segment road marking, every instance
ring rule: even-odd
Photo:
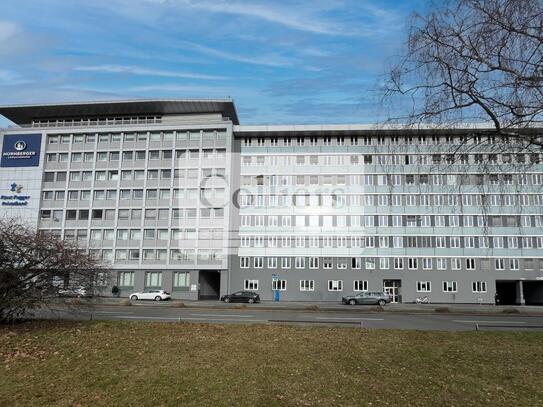
[[[119,315],[115,315],[112,317],[123,319],[133,319],[152,320],[179,320],[179,318],[175,317],[149,317],[131,316]]]
[[[100,314],[134,314],[134,312],[128,312],[110,311],[84,311],[85,313]]]
[[[244,322],[268,322],[268,320],[261,320],[257,319],[251,320],[243,320],[223,318],[213,318],[209,319],[203,318],[178,317],[148,317],[130,316],[116,315],[115,318],[122,319],[127,319],[150,320],[170,320],[181,321],[185,320],[208,321],[224,321],[237,322],[235,321]]]
[[[233,322],[237,321],[242,322],[270,322],[267,320],[256,319],[246,320],[229,319],[225,318],[212,318],[208,319],[204,318],[199,318],[181,317],[181,320],[187,320],[208,321],[228,321]]]
[[[354,318],[356,317],[351,318],[331,317],[315,317],[316,319],[327,320],[345,320],[364,321],[382,321],[385,319],[379,318]]]
[[[453,320],[453,322],[466,323],[490,323],[509,324],[526,324],[526,322],[516,321],[500,321],[488,320],[484,321],[468,320]]]
[[[253,315],[246,315],[226,314],[190,314],[191,316],[195,316],[214,317],[223,317],[250,318],[255,316]]]

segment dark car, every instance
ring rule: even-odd
[[[391,299],[388,293],[382,292],[364,292],[351,296],[346,296],[342,298],[342,303],[345,304],[355,305],[360,304],[377,304],[381,306],[391,302]]]
[[[260,298],[258,294],[253,292],[247,291],[240,291],[228,294],[221,297],[221,301],[223,301],[227,303],[232,302],[239,302],[256,303],[260,302]]]

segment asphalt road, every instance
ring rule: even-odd
[[[41,310],[34,315],[39,318],[54,318],[80,320],[117,320],[179,322],[251,324],[327,325],[381,329],[468,331],[472,330],[537,331],[543,332],[543,316],[500,315],[488,316],[429,313],[425,314],[391,313],[372,313],[365,311],[362,305],[359,312],[331,312],[284,310],[262,310],[248,306],[244,309],[213,309],[173,308],[167,305],[136,304],[131,306],[111,306],[103,305],[70,307],[58,306],[53,310]]]

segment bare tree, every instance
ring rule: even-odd
[[[86,250],[81,248],[74,242],[63,240],[56,236],[40,233],[26,224],[14,219],[0,220],[0,322],[9,322],[21,317],[28,311],[46,304],[53,298],[57,296],[60,290],[70,285],[82,286],[88,289],[92,290],[100,276],[101,266]]]
[[[426,15],[416,14],[412,17],[404,54],[391,66],[386,78],[384,93],[384,100],[391,111],[398,111],[398,103],[409,102],[405,115],[390,117],[391,121],[398,121],[411,125],[422,123],[430,123],[451,125],[457,123],[489,122],[495,134],[516,138],[524,145],[543,147],[543,140],[535,129],[543,124],[543,2],[539,0],[447,0],[437,2]]]

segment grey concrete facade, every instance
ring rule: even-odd
[[[101,291],[109,295],[114,284],[120,288],[120,296],[150,288],[163,288],[179,299],[197,300],[239,290],[256,290],[264,300],[297,301],[339,301],[342,296],[364,291],[390,291],[397,302],[412,302],[425,295],[434,303],[493,303],[497,291],[511,303],[543,303],[543,160],[542,153],[495,141],[484,126],[448,129],[392,129],[363,125],[239,126],[232,101],[185,101],[181,100],[11,107],[0,107],[0,112],[20,125],[0,131],[0,145],[18,135],[41,134],[41,151],[38,165],[28,168],[0,167],[0,181],[5,194],[13,183],[29,192],[26,206],[0,206],[0,216],[25,218],[42,231],[80,242],[112,268]],[[469,147],[463,155],[455,151],[462,142]]]

